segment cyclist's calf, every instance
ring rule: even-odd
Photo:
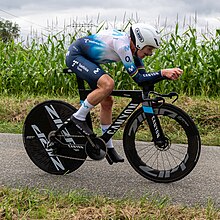
[[[99,104],[101,104],[101,108],[104,110],[108,110],[112,108],[113,104],[113,97],[111,96],[109,96],[102,100],[103,101]]]

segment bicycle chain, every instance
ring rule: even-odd
[[[91,159],[84,159],[72,157],[62,155],[56,154],[53,155],[59,157],[61,157],[62,158],[74,160],[85,161],[94,161],[94,162],[97,160]],[[96,146],[93,142],[89,136],[86,137],[89,143],[95,148],[96,148]],[[68,146],[68,144],[64,143],[60,140],[57,138],[55,138],[56,141],[61,144],[65,146]],[[82,137],[82,135],[68,135],[68,136],[64,136],[70,138],[77,137]],[[64,135],[56,135],[59,137],[63,137]],[[80,144],[79,146],[81,146]]]
[[[91,161],[96,162],[95,160],[91,159],[84,159],[71,157],[57,154],[54,154],[54,156],[55,156],[67,159],[76,160],[82,161],[86,161],[93,162]]]

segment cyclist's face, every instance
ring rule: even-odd
[[[155,48],[151,46],[147,46],[143,47],[140,51],[139,49],[137,53],[138,55],[138,57],[142,59],[147,56],[151,56],[153,53],[153,51]]]

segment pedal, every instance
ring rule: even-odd
[[[110,158],[113,163],[124,162],[124,160],[117,152],[114,148],[108,148],[107,150],[109,158]]]

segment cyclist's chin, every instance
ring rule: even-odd
[[[143,59],[148,56],[151,56],[153,54],[145,54],[137,56],[141,59]]]
[[[145,58],[147,56],[145,55],[139,55],[138,57],[141,59]]]

